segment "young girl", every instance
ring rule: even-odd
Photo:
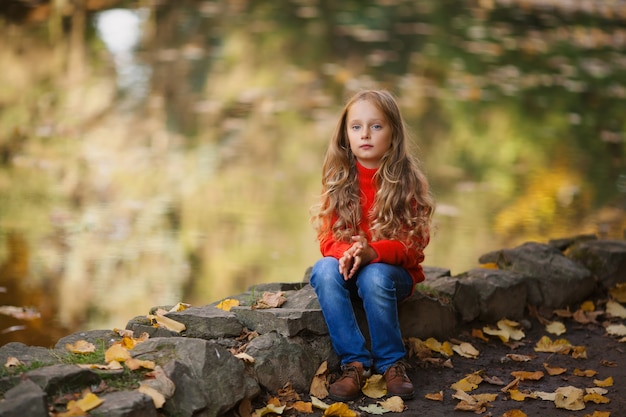
[[[323,166],[322,193],[318,209],[313,217],[323,258],[316,262],[312,270],[310,282],[316,293],[328,327],[333,348],[341,360],[342,376],[330,385],[329,396],[336,401],[348,401],[358,398],[365,380],[372,370],[384,374],[388,395],[411,399],[415,394],[402,362],[405,352],[398,319],[398,303],[412,294],[415,284],[425,279],[421,264],[424,258],[423,251],[429,241],[429,227],[434,207],[427,180],[407,148],[407,132],[398,106],[392,95],[386,91],[370,90],[357,93],[345,106],[327,150]],[[352,300],[362,301],[367,320],[371,342],[369,349],[355,317]]]

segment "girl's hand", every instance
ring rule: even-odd
[[[339,261],[339,270],[346,281],[353,277],[361,266],[366,265],[378,255],[375,252],[369,245],[366,238],[361,236],[352,236],[353,245],[349,249],[345,251],[343,256]]]

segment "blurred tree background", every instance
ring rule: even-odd
[[[14,340],[45,345],[76,329],[124,327],[129,317],[146,314],[151,306],[182,302],[204,305],[263,282],[300,281],[308,267],[320,256],[307,212],[317,200],[323,154],[345,99],[360,88],[385,88],[397,95],[438,204],[434,233],[425,264],[450,268],[455,275],[475,266],[481,253],[534,240],[541,241],[591,232],[606,238],[623,238],[626,179],[624,143],[626,104],[626,2],[620,0],[563,2],[550,0],[267,0],[4,0],[0,5],[0,233],[0,305],[30,307],[42,317],[28,321],[0,314],[0,343]]]

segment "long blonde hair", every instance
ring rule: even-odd
[[[417,158],[408,151],[407,140],[407,130],[395,99],[389,92],[382,90],[366,90],[356,94],[346,103],[329,144],[323,164],[322,191],[320,202],[314,210],[312,220],[315,225],[319,239],[331,232],[336,240],[349,241],[351,236],[359,234],[358,226],[361,220],[360,197],[356,159],[350,148],[347,132],[347,115],[351,105],[360,100],[366,100],[374,104],[384,115],[393,130],[390,148],[383,156],[378,170],[374,177],[377,191],[370,219],[372,240],[392,239],[401,241],[410,246],[419,246],[422,250],[429,240],[430,221],[434,210],[434,202],[429,190],[428,181],[420,168]]]

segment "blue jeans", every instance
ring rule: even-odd
[[[381,263],[372,263],[361,268],[356,275],[346,282],[339,272],[338,260],[332,257],[324,257],[316,262],[312,269],[310,283],[316,292],[329,332],[332,345],[340,359],[342,365],[357,361],[363,364],[366,369],[371,367],[383,374],[386,369],[403,358],[406,354],[400,330],[398,315],[398,302],[410,295],[413,284],[410,274],[403,267]],[[352,299],[361,299],[367,320],[371,343],[371,353],[367,350],[365,338],[358,325],[352,303]]]

